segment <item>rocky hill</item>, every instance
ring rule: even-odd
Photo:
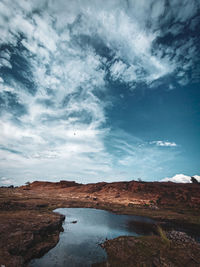
[[[116,182],[108,183],[104,182],[87,184],[80,184],[73,181],[62,181],[58,182],[48,182],[36,181],[26,186],[21,187],[26,190],[39,191],[43,191],[47,193],[49,191],[55,190],[55,194],[75,193],[78,194],[83,195],[87,194],[87,197],[97,197],[105,201],[107,199],[108,201],[112,199],[116,202],[131,204],[144,204],[151,205],[149,204],[165,205],[169,206],[177,203],[195,207],[200,205],[200,184],[189,184],[166,182],[139,182],[135,181],[125,182]]]

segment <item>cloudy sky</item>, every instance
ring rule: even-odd
[[[0,184],[22,184],[27,181],[40,180],[56,181],[62,179],[75,180],[79,182],[89,182],[137,179],[139,177],[145,180],[158,180],[181,173],[188,175],[200,174],[200,48],[200,2],[195,0],[46,0],[0,0]]]

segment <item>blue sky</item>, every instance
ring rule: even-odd
[[[159,180],[166,177],[171,177],[182,173],[189,176],[200,174],[200,89],[200,46],[200,3],[196,0],[126,0],[84,0],[30,1],[0,0],[0,184],[22,184],[27,181],[40,180],[57,181],[61,179],[75,180],[79,182],[115,181],[141,178],[146,181]]]

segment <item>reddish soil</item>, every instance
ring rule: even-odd
[[[55,194],[61,197],[67,196],[75,198],[75,194],[78,197],[88,195],[88,197],[98,197],[100,201],[104,201],[111,203],[118,203],[126,205],[129,204],[139,204],[139,205],[156,203],[160,205],[166,205],[168,206],[176,204],[182,204],[193,207],[200,207],[200,184],[179,184],[168,182],[138,182],[134,181],[128,182],[119,182],[107,183],[103,182],[94,184],[79,184],[74,182],[62,181],[57,183],[45,182],[40,182],[36,181],[28,186],[22,188],[41,192],[46,194],[48,189],[49,192],[56,190]]]
[[[169,222],[175,225],[180,225],[199,233],[200,225],[200,184],[182,184],[151,182],[139,182],[133,181],[129,182],[103,183],[82,185],[74,182],[62,181],[58,183],[40,182],[35,181],[29,185],[16,188],[0,188],[0,266],[15,267],[27,266],[29,259],[42,255],[57,243],[59,239],[59,233],[62,229],[62,224],[63,216],[53,213],[52,210],[59,207],[89,207],[105,209],[120,213],[132,214],[148,216],[154,218],[164,225]]]

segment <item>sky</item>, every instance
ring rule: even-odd
[[[181,174],[187,176],[200,175],[200,34],[200,2],[195,0],[47,0],[0,0],[0,185],[20,185],[28,181],[40,180],[57,181],[65,179],[85,183],[93,182],[131,180],[140,178],[145,181],[156,181]]]

